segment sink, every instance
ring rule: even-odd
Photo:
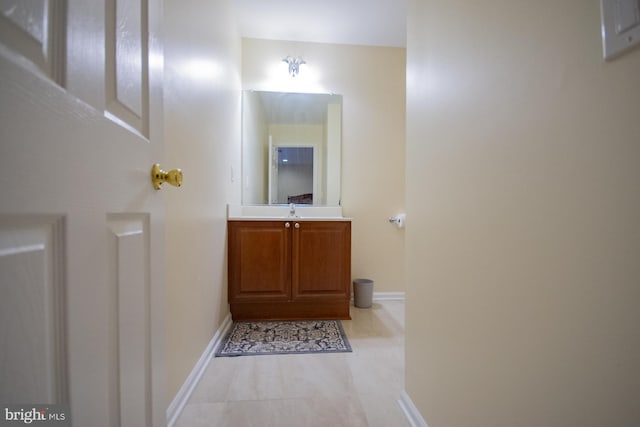
[[[310,206],[296,205],[295,212],[295,216],[290,216],[290,209],[289,205],[228,205],[227,216],[229,220],[285,220],[289,219],[294,220],[307,220],[311,221],[350,220],[342,215],[342,206]]]

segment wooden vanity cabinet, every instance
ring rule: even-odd
[[[257,221],[229,220],[228,225],[228,292],[233,320],[342,319],[349,319],[351,244],[351,223],[347,221]]]

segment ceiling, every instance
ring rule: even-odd
[[[308,125],[324,125],[326,118],[328,104],[342,104],[342,95],[320,94],[294,93],[266,92],[256,92],[259,96],[266,115],[266,119],[269,124]]]
[[[277,40],[379,46],[406,47],[406,18],[407,0],[234,0],[239,30],[242,37]]]

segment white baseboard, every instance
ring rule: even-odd
[[[167,409],[166,414],[168,422],[167,427],[173,427],[192,394],[210,362],[218,345],[225,336],[232,324],[230,313],[223,321],[221,325],[214,335],[196,364],[180,389]]]
[[[405,292],[373,292],[372,301],[405,301]],[[351,303],[355,302],[354,301],[354,296],[352,292],[350,299]]]
[[[400,407],[411,427],[428,427],[426,422],[404,389],[401,393],[401,398],[397,401]]]
[[[405,292],[373,292],[372,300],[383,301],[392,301],[394,300],[399,301],[404,301],[405,299]]]

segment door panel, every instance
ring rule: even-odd
[[[293,299],[314,298],[324,296],[344,298],[349,298],[350,270],[350,222],[323,222],[301,221],[299,228],[295,229],[293,236],[293,251],[294,255],[293,274]]]
[[[65,2],[61,1],[34,1],[26,2],[22,0],[3,0],[0,4],[0,38],[14,50],[27,59],[42,72],[56,82],[62,83],[64,62],[62,53],[64,36]]]
[[[241,302],[248,299],[289,300],[291,284],[291,262],[290,227],[286,227],[287,223],[280,221],[273,222],[267,221],[244,222],[232,221],[229,223],[229,264],[230,302]]]
[[[149,303],[149,280],[148,267],[149,249],[148,216],[133,214],[113,214],[108,216],[109,241],[109,258],[110,315],[114,320],[109,323],[116,325],[111,334],[112,346],[110,378],[118,381],[111,385],[112,402],[117,402],[116,412],[123,426],[149,426],[151,405],[149,385],[150,377],[150,352],[147,338],[150,336],[148,315]]]
[[[106,78],[107,112],[109,117],[118,120],[131,127],[144,136],[148,136],[148,93],[147,89],[148,69],[147,10],[147,2],[138,0],[109,0],[107,4],[106,27]]]
[[[47,402],[56,403],[67,401],[67,381],[65,364],[64,317],[63,307],[64,282],[61,274],[64,270],[64,219],[56,216],[37,216],[33,217],[5,217],[0,219],[0,304],[0,340],[2,347],[0,354],[0,403]]]

